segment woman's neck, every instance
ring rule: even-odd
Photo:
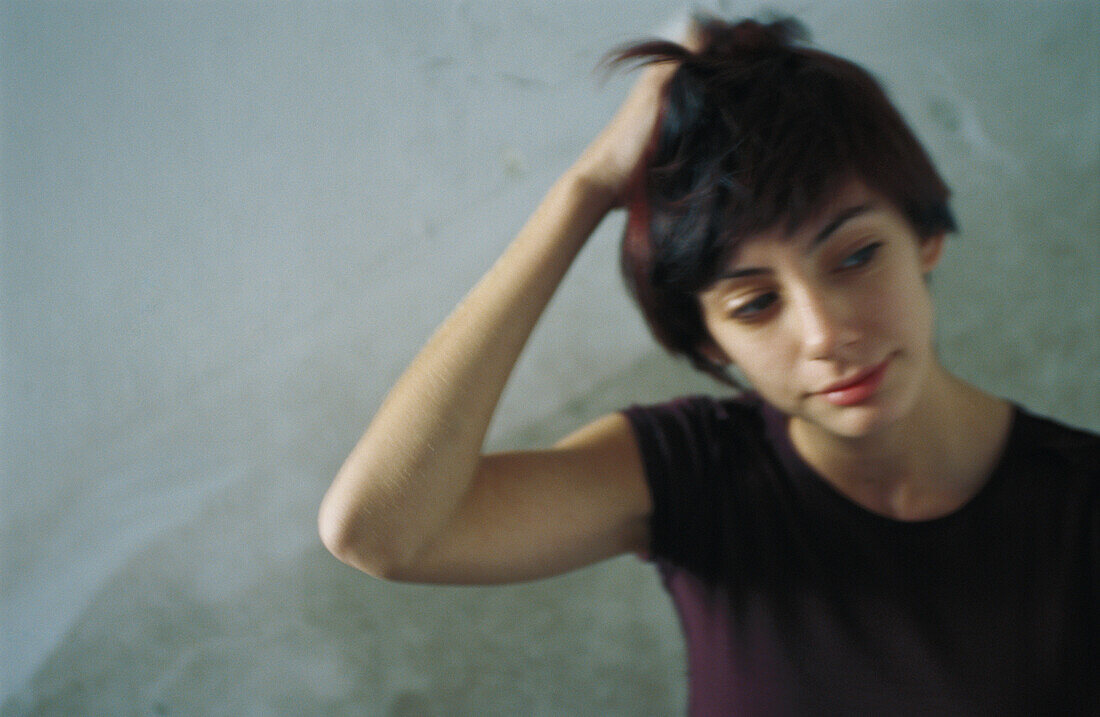
[[[1005,446],[1012,419],[1012,405],[963,382],[937,366],[918,402],[904,418],[870,436],[852,439],[831,435],[796,418],[787,421],[790,440],[803,459],[840,493],[869,510],[899,520],[928,520],[951,513],[964,505],[986,484]]]

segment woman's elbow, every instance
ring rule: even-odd
[[[386,553],[377,546],[368,546],[362,538],[362,528],[348,510],[328,494],[323,501],[318,514],[318,530],[322,543],[329,552],[342,562],[375,577],[389,578],[393,571],[392,565],[394,561],[387,557]]]
[[[353,542],[351,532],[348,528],[348,517],[345,510],[333,499],[330,491],[323,500],[318,513],[317,520],[318,531],[322,542],[326,549],[341,561],[346,562]]]

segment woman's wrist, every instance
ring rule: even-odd
[[[560,179],[567,184],[571,192],[581,201],[592,206],[599,207],[602,213],[606,213],[621,204],[621,193],[619,189],[608,182],[606,177],[601,174],[599,170],[582,161],[577,161]]]

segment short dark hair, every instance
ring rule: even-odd
[[[629,46],[613,54],[612,63],[678,62],[666,89],[654,138],[630,191],[621,260],[624,278],[658,342],[673,353],[687,356],[695,366],[727,384],[737,385],[725,368],[706,357],[701,349],[709,340],[697,294],[711,282],[740,240],[778,225],[793,232],[848,182],[856,178],[890,201],[905,215],[922,240],[957,228],[947,202],[950,193],[926,153],[877,82],[867,71],[847,60],[805,45],[809,34],[793,19],[725,21],[697,18],[702,47],[697,52],[668,41],[648,41]]]

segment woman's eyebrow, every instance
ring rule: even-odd
[[[866,203],[847,208],[841,211],[835,216],[814,236],[807,249],[807,253],[811,252],[824,242],[843,225],[852,219],[876,209],[875,203]]]
[[[770,269],[752,267],[754,268],[747,268],[739,269],[723,272],[718,276],[712,284],[722,280],[735,279],[749,276],[772,273]]]
[[[807,248],[806,252],[810,253],[826,240],[842,226],[847,222],[857,217],[877,209],[874,203],[869,202],[844,209],[836,214],[814,237]],[[771,270],[764,268],[750,267],[723,272],[717,277],[715,281],[733,279],[769,273]]]

